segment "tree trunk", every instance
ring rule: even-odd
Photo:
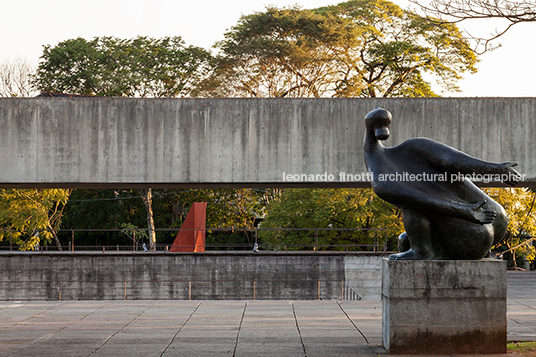
[[[63,250],[61,245],[54,229],[49,225],[48,227],[53,236],[57,247],[58,247],[59,251],[61,251]]]
[[[139,193],[145,205],[147,213],[148,232],[149,240],[149,248],[152,252],[156,250],[156,238],[154,222],[154,217],[152,207],[152,188],[146,189],[138,189]]]

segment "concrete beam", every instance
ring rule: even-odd
[[[536,98],[511,98],[319,99],[143,99],[142,98],[1,98],[0,106],[0,187],[303,187],[367,187],[363,157],[364,115],[376,106],[384,107],[393,113],[392,136],[384,145],[392,146],[412,137],[428,137],[445,143],[479,158],[496,162],[514,160],[519,161],[519,171],[526,174],[525,186],[536,186]],[[296,181],[287,179],[301,174],[314,175],[315,181]],[[351,180],[345,180],[344,174],[353,176]]]

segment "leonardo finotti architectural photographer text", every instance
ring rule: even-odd
[[[432,174],[428,173],[416,173],[402,172],[404,173],[382,174],[378,175],[377,181],[407,181],[424,182],[428,181],[433,182],[445,182],[449,181],[452,183],[460,181],[467,181],[488,183],[493,182],[505,182],[516,181],[517,176],[510,174],[478,174],[474,173],[470,174],[455,173],[457,174],[439,173]],[[374,174],[370,172],[365,172],[354,174],[343,172],[336,174],[326,172],[319,174],[294,174],[283,172],[283,182],[373,182]],[[521,181],[525,179],[526,174],[521,174]]]

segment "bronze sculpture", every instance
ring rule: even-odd
[[[451,147],[433,140],[422,138],[415,138],[408,140],[397,146],[389,148],[384,147],[380,142],[389,138],[389,127],[392,117],[390,112],[381,108],[376,108],[365,116],[366,130],[364,144],[365,162],[373,177],[372,186],[374,191],[378,196],[402,209],[404,226],[406,230],[399,238],[403,246],[407,247],[400,253],[391,255],[390,259],[396,260],[425,259],[437,259],[476,260],[488,256],[491,247],[502,239],[507,229],[508,220],[503,207],[489,197],[472,182],[464,179],[452,180],[453,175],[469,175],[476,174],[499,175],[506,178],[504,182],[511,185],[517,184],[522,176],[512,168],[518,164],[514,162],[493,163],[477,159]]]

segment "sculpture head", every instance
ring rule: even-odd
[[[392,120],[392,116],[390,112],[382,108],[377,107],[365,116],[365,122],[367,131],[371,131],[374,132],[374,135],[377,140],[385,140],[390,136],[389,127]]]

